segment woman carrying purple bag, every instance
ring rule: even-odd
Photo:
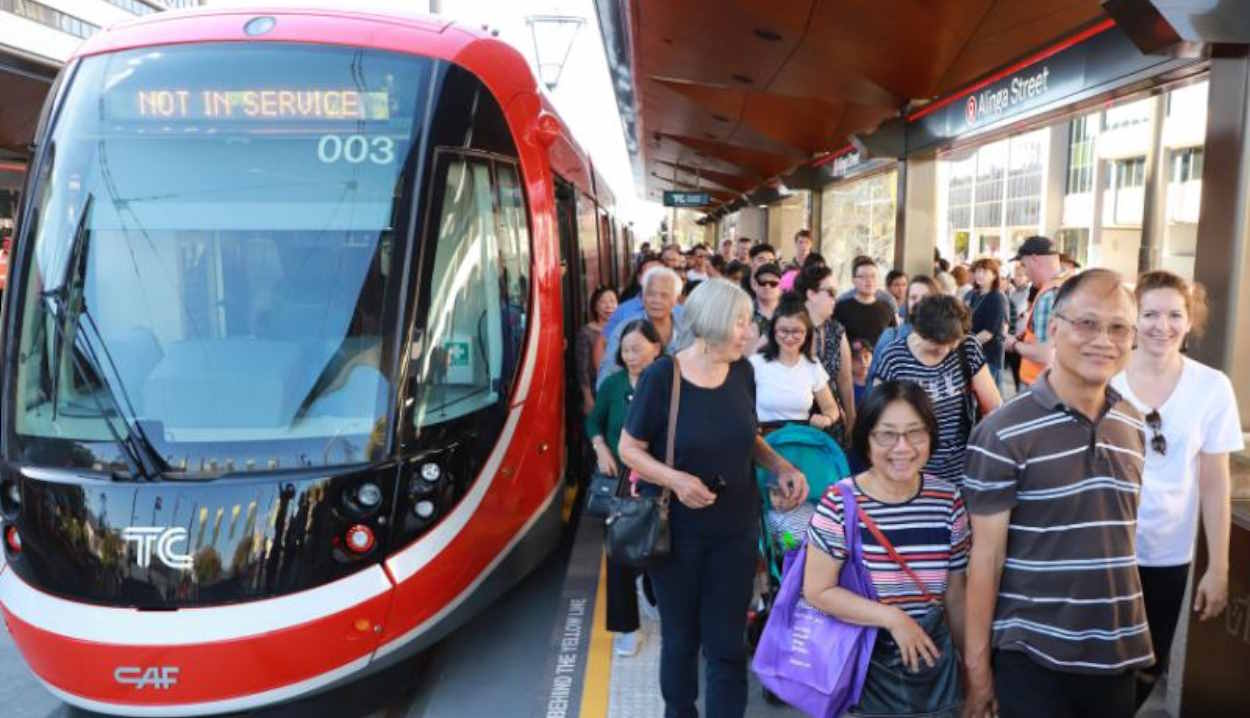
[[[967,553],[970,545],[969,521],[957,486],[921,472],[938,440],[938,425],[927,396],[919,384],[890,381],[877,385],[860,409],[852,436],[855,451],[869,459],[870,469],[850,479],[859,516],[848,522],[839,492],[832,489],[822,499],[808,532],[802,597],[811,605],[844,622],[879,629],[860,699],[848,714],[856,716],[957,716],[962,700],[957,648],[962,646]],[[846,528],[850,522],[862,544],[862,554],[876,597],[866,597],[839,585],[839,575],[848,556]]]

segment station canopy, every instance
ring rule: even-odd
[[[765,197],[780,177],[847,146],[852,134],[866,135],[893,118],[955,92],[1001,68],[1108,18],[1098,0],[709,0],[674,2],[670,0],[595,0],[637,181],[647,200],[659,201],[664,190],[711,190],[710,210],[745,203],[744,195]]]
[[[35,62],[0,51],[0,110],[0,161],[7,159],[21,159],[26,156],[28,146],[33,140],[39,112],[56,73],[55,68]]]

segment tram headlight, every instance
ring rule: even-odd
[[[19,484],[14,479],[8,479],[0,483],[0,510],[7,518],[14,518],[19,513],[21,506],[21,493]]]
[[[428,499],[419,501],[414,505],[413,510],[414,514],[420,519],[427,520],[434,515],[436,508],[434,502]]]
[[[373,509],[380,505],[383,497],[381,488],[376,484],[372,482],[365,482],[358,487],[355,493],[356,502],[363,508],[368,509]]]
[[[16,526],[12,525],[7,525],[4,529],[4,538],[6,547],[14,554],[20,553],[22,549],[22,541],[20,535]]]
[[[420,468],[420,473],[422,478],[426,481],[432,483],[436,482],[442,477],[442,469],[437,463],[431,462],[426,462]]]
[[[356,524],[349,529],[345,538],[345,543],[349,551],[358,555],[366,553],[372,549],[375,543],[375,538],[373,532],[368,526],[361,524]]]

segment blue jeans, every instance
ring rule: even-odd
[[[661,656],[660,679],[666,718],[693,718],[697,716],[698,683],[697,675],[700,647],[705,659],[705,715],[709,718],[740,718],[745,714],[747,699],[747,654],[745,642],[746,617],[752,591],[759,537],[757,531],[729,537],[682,536],[679,527],[674,527],[672,553],[662,566],[647,570],[652,578],[661,618]]]

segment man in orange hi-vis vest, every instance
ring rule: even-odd
[[[1012,261],[1020,261],[1037,291],[1015,335],[1007,337],[1004,349],[1020,354],[1020,379],[1023,384],[1032,384],[1050,363],[1053,351],[1049,341],[1048,326],[1058,288],[1069,275],[1062,270],[1059,254],[1050,239],[1042,236],[1035,236],[1025,239]]]

